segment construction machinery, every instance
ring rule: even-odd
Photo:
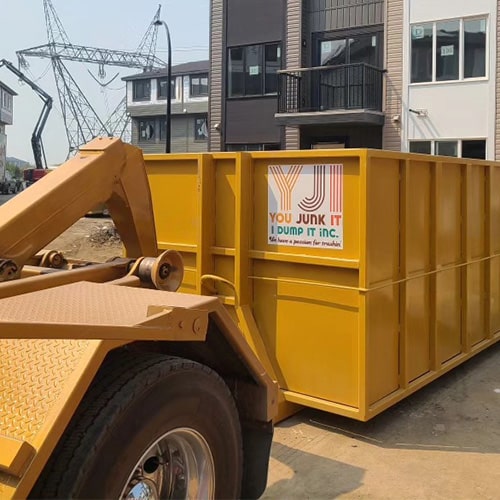
[[[175,293],[183,278],[183,264],[176,251],[158,252],[151,199],[141,151],[116,139],[101,138],[83,147],[78,155],[0,207],[0,498],[215,498],[258,497],[265,488],[272,429],[277,402],[276,387],[247,343],[229,313],[217,298]],[[41,250],[99,202],[106,202],[124,244],[126,256],[100,264],[69,260],[56,251]]]
[[[0,62],[0,68],[4,67],[10,71],[21,81],[25,83],[39,96],[43,103],[43,107],[36,124],[31,137],[31,143],[35,164],[35,168],[24,169],[23,176],[26,185],[30,185],[34,182],[38,180],[49,172],[45,155],[42,138],[42,134],[52,107],[53,102],[52,97],[48,94],[38,85],[19,70],[10,62],[3,58]],[[16,190],[11,192],[17,192],[19,189],[19,182]]]
[[[4,205],[0,206],[0,498],[250,498],[259,496],[265,488],[273,421],[308,406],[365,422],[500,339],[500,209],[500,163],[369,150],[329,150],[141,156],[141,151],[116,139],[101,138],[83,147],[77,156]],[[56,250],[43,250],[52,240],[96,204],[106,202],[125,247],[125,255],[100,264],[69,259]]]

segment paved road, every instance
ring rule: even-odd
[[[263,499],[331,499],[335,498],[388,500],[499,499],[500,471],[500,343],[368,422],[363,423],[313,410],[307,410],[279,424],[275,430],[268,486]]]
[[[13,197],[15,195],[6,195],[0,194],[0,205],[1,205]]]

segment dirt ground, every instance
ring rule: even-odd
[[[47,248],[60,251],[68,258],[80,259],[98,262],[104,262],[113,257],[122,255],[122,248],[119,236],[115,233],[113,221],[109,218],[103,217],[85,217],[78,221],[69,229],[47,246]]]
[[[314,410],[305,410],[276,426],[269,472],[268,487],[263,497],[267,499],[331,499],[335,498],[366,499],[500,499],[500,343],[493,347],[367,423],[362,423]],[[48,247],[60,250],[68,257],[102,261],[121,254],[121,246],[110,219],[102,218],[83,218]]]

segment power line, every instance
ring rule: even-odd
[[[93,47],[72,44],[50,0],[43,0],[45,19],[47,31],[48,44],[22,50],[17,52],[20,65],[26,67],[28,57],[49,58],[53,71],[69,144],[69,155],[78,150],[81,145],[100,135],[115,135],[118,130],[122,135],[127,131],[130,120],[126,113],[126,98],[122,100],[112,113],[107,112],[107,118],[101,118],[89,100],[88,94],[84,92],[66,66],[63,61],[98,64],[98,78],[105,79],[105,66],[123,67],[147,70],[166,66],[164,62],[156,56],[157,31],[158,27],[156,23],[160,19],[161,6],[159,6],[153,19],[136,51],[127,51]],[[105,105],[108,109],[109,103],[105,94]]]

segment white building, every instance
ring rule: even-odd
[[[495,159],[496,141],[497,32],[498,6],[496,0],[404,0],[403,7],[402,78],[401,103],[398,112],[385,118],[397,123],[400,128],[401,150],[462,157]]]
[[[202,152],[208,149],[208,114],[209,88],[208,84],[209,62],[205,60],[176,65],[172,67],[172,80],[170,85],[171,99],[171,152]],[[141,73],[123,78],[127,86],[127,111],[132,119],[132,143],[142,148],[145,153],[165,153],[166,127],[166,105],[169,88],[166,69],[156,71]]]

